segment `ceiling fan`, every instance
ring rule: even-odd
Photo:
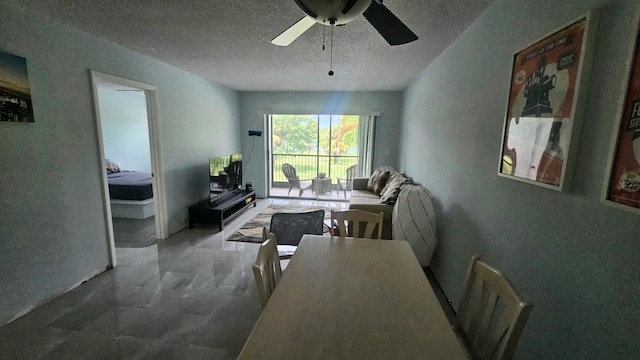
[[[295,40],[316,23],[328,26],[336,26],[345,25],[362,14],[367,20],[383,37],[391,46],[409,43],[419,38],[386,7],[382,4],[383,0],[293,0],[303,11],[307,15],[280,34],[271,41],[274,45],[287,46]]]

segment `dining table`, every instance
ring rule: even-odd
[[[304,235],[281,278],[254,327],[238,359],[468,359],[412,249],[407,241],[359,239],[318,235]]]

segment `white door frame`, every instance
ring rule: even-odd
[[[151,85],[96,71],[90,70],[92,86],[92,91],[96,123],[100,161],[102,193],[105,219],[107,226],[106,231],[108,236],[109,260],[111,266],[115,267],[117,263],[115,252],[115,244],[107,176],[105,169],[105,156],[98,93],[98,85],[108,83],[144,90],[146,99],[152,174],[152,182],[154,197],[156,235],[157,239],[166,239],[168,235],[168,227],[163,164],[157,88],[155,85]]]

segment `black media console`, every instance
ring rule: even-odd
[[[223,198],[217,200],[213,203],[206,200],[188,208],[189,216],[189,228],[192,229],[195,223],[212,224],[218,224],[221,232],[225,223],[241,213],[241,211],[253,204],[254,208],[256,205],[256,191],[247,192],[239,189],[230,192]]]

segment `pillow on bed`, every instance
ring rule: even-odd
[[[121,172],[121,170],[117,163],[112,161],[108,159],[105,159],[107,173],[109,174],[114,173]]]

